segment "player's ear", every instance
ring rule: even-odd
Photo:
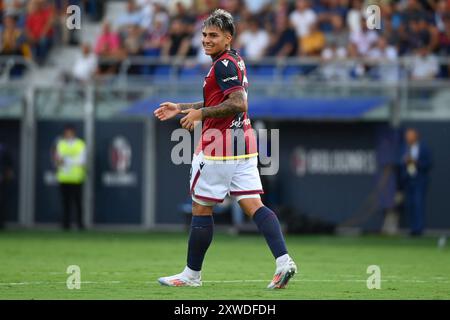
[[[233,38],[231,34],[227,32],[226,34],[225,32],[225,37],[229,42],[230,45],[232,42],[232,38]]]

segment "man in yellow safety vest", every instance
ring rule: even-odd
[[[63,209],[63,218],[62,225],[65,230],[70,229],[70,223],[71,217],[70,212],[72,207],[75,207],[76,213],[76,221],[80,230],[84,229],[82,203],[82,195],[83,185],[86,175],[86,170],[85,166],[86,160],[86,149],[85,142],[76,136],[76,129],[71,125],[66,125],[64,129],[63,136],[58,140],[56,148],[55,161],[57,168],[57,179],[59,183],[61,192]]]

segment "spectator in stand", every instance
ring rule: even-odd
[[[154,5],[153,21],[157,21],[161,22],[164,31],[167,32],[169,28],[170,23],[170,19],[169,15],[164,6],[160,4],[157,2],[155,2]]]
[[[141,56],[143,52],[142,48],[142,44],[144,40],[144,35],[139,26],[137,25],[132,25],[128,27],[126,36],[123,42],[124,49],[127,56],[132,57]],[[128,74],[140,74],[141,65],[131,64],[128,70]]]
[[[28,4],[28,14],[26,18],[26,34],[28,38],[28,41],[31,45],[35,61],[42,66],[46,59],[52,44],[53,30],[53,25],[55,18],[55,11],[54,6],[45,0],[31,0]]]
[[[344,19],[347,14],[347,8],[341,5],[340,0],[320,0],[312,7],[317,15],[317,20],[319,24],[319,30],[328,33],[337,28],[341,28],[344,23]]]
[[[325,46],[325,35],[319,28],[317,23],[311,25],[310,30],[308,34],[301,38],[299,47],[301,56],[320,56],[321,52]]]
[[[433,16],[434,20],[434,23],[437,28],[441,33],[445,31],[445,19],[450,18],[450,9],[449,2],[446,0],[439,0],[437,4],[436,5],[436,11],[435,11]]]
[[[141,13],[141,19],[140,26],[143,30],[147,30],[151,29],[153,22],[154,12],[155,6],[152,0],[136,0],[136,4],[139,9]]]
[[[212,12],[217,8],[219,7],[219,0],[195,0],[194,3],[195,8],[198,13],[204,14],[208,14]]]
[[[397,26],[396,32],[397,36],[394,36],[395,42],[396,40],[396,45],[398,49],[399,55],[404,56],[402,55],[409,54],[411,50],[410,47],[411,47],[410,42],[410,37],[408,29],[406,25],[402,24],[401,24]],[[392,32],[391,35],[392,37]]]
[[[419,20],[419,29],[421,33],[428,33],[429,35],[429,39],[427,47],[430,52],[435,52],[437,49],[439,42],[439,31],[436,26],[435,26],[431,23],[429,18],[421,17]]]
[[[317,16],[314,11],[310,7],[308,0],[296,0],[296,9],[290,14],[289,18],[291,23],[296,31],[297,37],[300,39],[309,34],[311,29],[312,25],[317,22]]]
[[[189,41],[190,42],[185,56],[193,57],[196,56],[198,50],[197,49],[195,43],[192,42],[194,37],[197,30],[202,29],[197,23],[197,19],[194,13],[189,9],[193,6],[191,2],[184,2],[178,1],[175,3],[174,14],[173,19],[181,21],[184,27],[183,27]]]
[[[235,49],[240,51],[243,56],[254,60],[259,59],[263,57],[266,49],[268,46],[270,41],[268,32],[265,29],[261,28],[256,18],[254,16],[248,23],[248,25],[244,32],[238,37],[237,45]]]
[[[349,80],[350,74],[344,60],[347,58],[347,50],[343,47],[339,47],[335,41],[330,41],[327,46],[321,53],[321,58],[322,62],[320,70],[321,75],[327,80]]]
[[[243,5],[240,0],[220,0],[219,6],[229,12],[233,17],[234,21],[238,24],[244,20],[243,18],[242,20],[243,12],[245,16],[245,10],[243,10],[242,11]]]
[[[413,54],[415,50],[416,50],[423,45],[428,46],[431,38],[429,32],[426,30],[420,30],[419,21],[418,17],[417,19],[411,19],[409,22],[407,26],[408,34],[408,48],[406,52],[405,53],[409,54]]]
[[[366,73],[366,69],[364,65],[364,64],[357,60],[361,58],[361,57],[356,44],[352,43],[348,43],[350,44],[347,47],[347,56],[349,60],[344,63],[346,66],[351,79],[353,79],[357,80],[364,77]]]
[[[16,17],[12,15],[6,15],[3,19],[3,25],[1,29],[1,36],[0,49],[1,47],[0,55],[15,55],[22,56],[27,58],[31,58],[31,51],[26,41],[25,36],[22,30],[16,26]]]
[[[143,49],[143,53],[145,56],[156,57],[161,55],[162,48],[167,38],[167,24],[165,19],[158,15],[153,19],[153,25],[150,32],[148,32],[144,41]]]
[[[290,21],[288,11],[289,13],[289,5],[288,0],[278,0],[273,8],[274,14],[274,18],[275,24],[274,28],[279,32],[280,30],[284,29],[284,26],[288,25],[295,30],[292,25]]]
[[[407,0],[405,8],[400,12],[402,12],[401,17],[401,23],[407,25],[409,25],[410,21],[413,20],[418,20],[420,17],[428,15],[427,14],[423,9],[420,3],[416,0]]]
[[[425,46],[428,52],[424,55],[419,53],[414,59],[425,59],[427,64],[416,70],[427,69],[432,70],[433,54],[450,55],[450,27],[446,27],[446,20],[450,18],[450,0],[314,0],[279,0],[275,1],[263,0],[127,0],[127,9],[115,20],[114,27],[120,33],[110,32],[99,37],[95,49],[100,59],[100,71],[105,72],[115,70],[118,65],[105,62],[105,58],[120,60],[129,55],[195,57],[198,64],[209,63],[209,57],[204,54],[201,44],[201,23],[203,16],[219,6],[227,10],[234,16],[238,35],[232,47],[241,48],[248,57],[257,59],[266,56],[284,57],[293,55],[320,56],[322,50],[326,48],[325,57],[334,57],[340,48],[350,56],[392,61],[404,55],[416,55]],[[14,14],[17,18],[16,24],[20,30],[21,18],[33,53],[39,63],[44,62],[53,38],[54,21],[58,20],[61,31],[65,31],[65,8],[70,4],[81,5],[84,13],[97,15],[92,4],[104,2],[91,0],[2,0],[3,16]],[[365,21],[365,7],[370,4],[378,4],[382,10],[382,30],[368,30]],[[365,74],[366,67],[352,63],[353,76],[358,78]],[[368,74],[379,76],[383,67],[375,67]],[[68,43],[77,43],[74,36]],[[260,24],[256,28],[253,20]],[[23,11],[27,6],[29,14]],[[351,53],[356,48],[358,52]]]
[[[361,0],[354,0],[352,1],[351,2],[351,7],[346,17],[346,23],[350,34],[356,34],[360,32],[361,32],[362,28],[363,14],[363,1]]]
[[[391,20],[392,26],[394,30],[398,30],[404,23],[402,23],[403,14],[402,13],[401,2],[392,2],[390,3],[391,7]]]
[[[16,17],[16,23],[19,28],[23,28],[25,26],[26,10],[26,6],[27,0],[3,0],[3,9],[2,11],[4,15],[11,15]]]
[[[276,31],[270,35],[270,42],[266,52],[266,56],[286,57],[290,57],[295,56],[298,51],[298,44],[295,31],[291,26],[287,19],[282,19],[277,27]]]
[[[172,16],[176,15],[177,9],[178,4],[180,4],[187,8],[193,8],[194,4],[194,0],[155,0],[157,1],[164,4],[166,7],[170,15]]]
[[[168,36],[168,40],[164,45],[162,49],[162,56],[167,58],[168,57],[172,57],[185,58],[189,54],[191,47],[190,33],[186,31],[184,23],[180,19],[176,19],[172,21],[172,22]]]
[[[197,16],[197,20],[195,24],[194,30],[194,36],[192,37],[191,44],[192,49],[195,53],[195,57],[196,63],[202,67],[205,71],[207,73],[210,67],[211,61],[211,57],[205,54],[202,43],[203,37],[203,22],[209,15],[208,11],[203,13]]]
[[[121,47],[120,42],[120,38],[118,34],[112,30],[109,22],[104,22],[101,35],[97,39],[95,47],[95,52],[101,60],[102,59],[104,60],[99,63],[99,72],[102,74],[108,74],[117,72],[120,62],[124,57],[124,53]]]
[[[196,19],[195,15],[187,8],[189,7],[185,4],[179,1],[177,1],[175,7],[175,14],[173,15],[173,19],[177,19],[182,21],[182,22],[185,26],[187,28],[188,32],[192,34],[195,25]]]
[[[30,48],[26,41],[23,31],[16,26],[16,17],[11,15],[6,15],[3,19],[3,26],[1,31],[0,48],[0,56],[10,55],[21,56],[28,59],[32,57]],[[11,68],[10,72],[10,76],[14,77],[23,75],[24,65],[20,61]],[[5,66],[1,65],[2,69]]]
[[[372,61],[380,63],[379,64],[371,68],[371,74],[375,79],[379,79],[383,81],[391,83],[399,80],[399,67],[397,63],[398,59],[398,54],[397,49],[393,46],[389,45],[386,39],[382,36],[378,38],[376,45],[368,51],[368,56]]]
[[[360,31],[350,34],[350,42],[355,45],[358,51],[359,55],[363,56],[367,55],[369,51],[376,42],[378,38],[377,32],[373,30],[368,29],[363,18],[361,22],[362,27]]]
[[[419,48],[425,46],[432,53],[437,47],[439,39],[439,35],[437,29],[429,24],[427,20],[424,17],[416,19],[409,20],[408,45],[409,43],[408,53],[413,53]]]
[[[379,30],[379,35],[385,38],[388,44],[396,47],[397,50],[400,55],[399,49],[400,35],[398,31],[394,29],[392,15],[388,16],[385,21],[384,19],[382,25],[382,30]]]
[[[271,5],[271,0],[245,0],[244,2],[247,9],[251,15],[256,16],[260,14]]]
[[[128,26],[125,32],[123,41],[122,42],[125,53],[129,56],[138,56],[142,54],[142,44],[144,40],[144,35],[142,31],[138,25],[132,25]]]
[[[75,61],[72,70],[72,75],[74,79],[80,83],[85,84],[91,82],[94,78],[98,70],[98,60],[97,55],[93,52],[90,44],[86,43],[82,45],[82,51]]]
[[[126,33],[128,27],[134,25],[141,26],[142,22],[143,24],[144,16],[143,11],[138,7],[135,0],[127,0],[127,11],[120,15],[114,23],[114,26],[118,28],[120,34]]]
[[[141,27],[147,38],[152,36],[152,33],[156,31],[159,36],[162,32],[167,33],[169,26],[170,18],[164,6],[157,2],[152,2],[144,5],[142,9],[144,13],[144,17],[141,24]]]
[[[437,57],[430,52],[426,45],[425,45],[416,50],[416,53],[413,58],[411,69],[411,80],[429,80],[434,79],[438,75],[439,69],[439,63]]]

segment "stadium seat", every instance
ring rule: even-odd
[[[298,66],[286,66],[283,70],[282,74],[284,79],[290,79],[301,74]]]
[[[256,67],[251,65],[247,65],[246,68],[248,77],[251,78],[252,78],[256,76],[257,76],[257,72]]]
[[[170,65],[159,65],[155,67],[154,66],[154,70],[153,74],[155,77],[164,78],[168,78],[171,76],[172,68]]]
[[[264,66],[260,66],[256,69],[256,73],[258,77],[274,77],[276,73],[276,66],[272,65],[262,65]]]
[[[203,76],[203,72],[199,66],[195,66],[191,67],[182,67],[179,73],[179,80],[185,81],[186,80],[190,80],[201,77]]]

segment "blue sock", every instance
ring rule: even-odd
[[[267,207],[263,206],[256,211],[253,217],[253,219],[261,233],[263,234],[270,249],[275,259],[283,255],[288,253],[286,247],[285,241],[282,233],[279,221],[275,213]]]
[[[195,271],[199,271],[201,270],[204,257],[213,237],[213,230],[214,222],[212,216],[192,216],[191,227],[188,245],[187,266],[191,269]]]

